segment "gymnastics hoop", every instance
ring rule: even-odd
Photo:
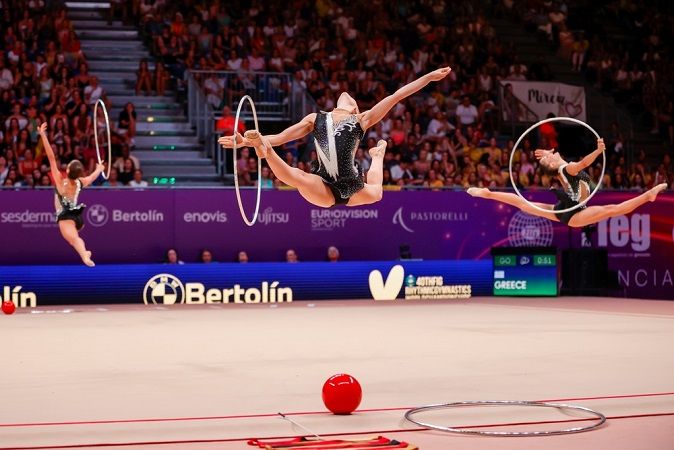
[[[103,161],[100,152],[98,136],[98,126],[97,113],[99,102],[102,107],[106,123],[107,136],[108,146],[108,158],[107,171],[103,172],[102,174],[105,179],[109,179],[112,163],[112,158],[111,135],[109,119],[106,106],[102,100],[98,99],[94,105],[94,134],[97,158],[99,164],[103,164]]]
[[[554,212],[556,214],[566,213],[583,207],[598,191],[601,186],[605,171],[606,165],[606,157],[605,150],[602,152],[603,158],[602,172],[595,188],[588,197],[574,206],[568,208],[553,211],[539,207],[528,200],[522,195],[517,186],[517,183],[513,182],[513,161],[516,150],[524,137],[535,128],[546,123],[560,121],[567,121],[582,125],[590,131],[600,140],[599,134],[588,124],[577,119],[568,117],[555,117],[546,119],[540,121],[528,128],[519,138],[515,144],[510,156],[509,167],[509,175],[514,189],[518,196],[524,200],[528,205],[537,210],[546,213]]]
[[[261,194],[261,159],[258,155],[258,173],[257,194],[256,205],[253,217],[250,221],[243,208],[240,192],[238,177],[236,153],[238,148],[237,146],[236,135],[242,107],[246,100],[249,102],[255,125],[255,130],[259,133],[259,129],[255,106],[253,100],[249,95],[245,95],[240,99],[237,110],[234,124],[233,139],[233,158],[235,189],[239,208],[242,217],[246,225],[250,226],[254,225],[258,217]]]
[[[588,408],[574,405],[532,401],[466,401],[462,402],[458,402],[428,405],[412,409],[405,413],[405,419],[419,426],[435,430],[453,433],[473,435],[505,437],[524,437],[557,435],[579,433],[593,430],[598,428],[606,422],[606,417],[602,414]],[[556,430],[523,432],[511,431],[481,431],[469,429],[447,427],[418,421],[411,418],[415,414],[420,413],[425,411],[466,406],[531,406],[553,408],[561,410],[573,410],[582,411],[594,415],[599,422],[585,427],[579,427]]]

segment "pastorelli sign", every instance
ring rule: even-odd
[[[99,265],[93,268],[81,266],[35,266],[28,270],[20,266],[0,266],[0,287],[4,284],[4,295],[20,307],[29,307],[53,305],[88,304],[142,303],[149,305],[218,304],[261,304],[286,303],[303,300],[354,299],[371,299],[379,301],[430,300],[450,299],[465,300],[478,295],[490,295],[492,271],[491,261],[423,261],[312,263],[225,263],[170,265],[159,264],[145,265]]]

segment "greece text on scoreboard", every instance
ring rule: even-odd
[[[557,249],[553,247],[501,247],[492,249],[493,273],[493,295],[498,296],[558,296],[558,264]]]

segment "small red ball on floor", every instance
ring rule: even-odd
[[[8,300],[2,302],[2,306],[1,308],[4,313],[8,315],[15,313],[16,308],[15,304],[12,301]]]
[[[336,374],[329,378],[323,385],[322,394],[323,402],[328,409],[335,414],[342,415],[349,414],[356,410],[360,403],[362,398],[362,390],[358,381],[353,377],[347,374]]]

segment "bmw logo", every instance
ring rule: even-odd
[[[170,274],[158,274],[151,278],[146,284],[144,289],[143,298],[145,304],[155,304],[170,305],[184,303],[185,299],[185,291],[183,283],[176,277]]]
[[[108,222],[109,218],[109,213],[106,207],[100,204],[94,204],[87,208],[86,213],[87,219],[89,224],[95,227],[100,227],[104,225]]]

